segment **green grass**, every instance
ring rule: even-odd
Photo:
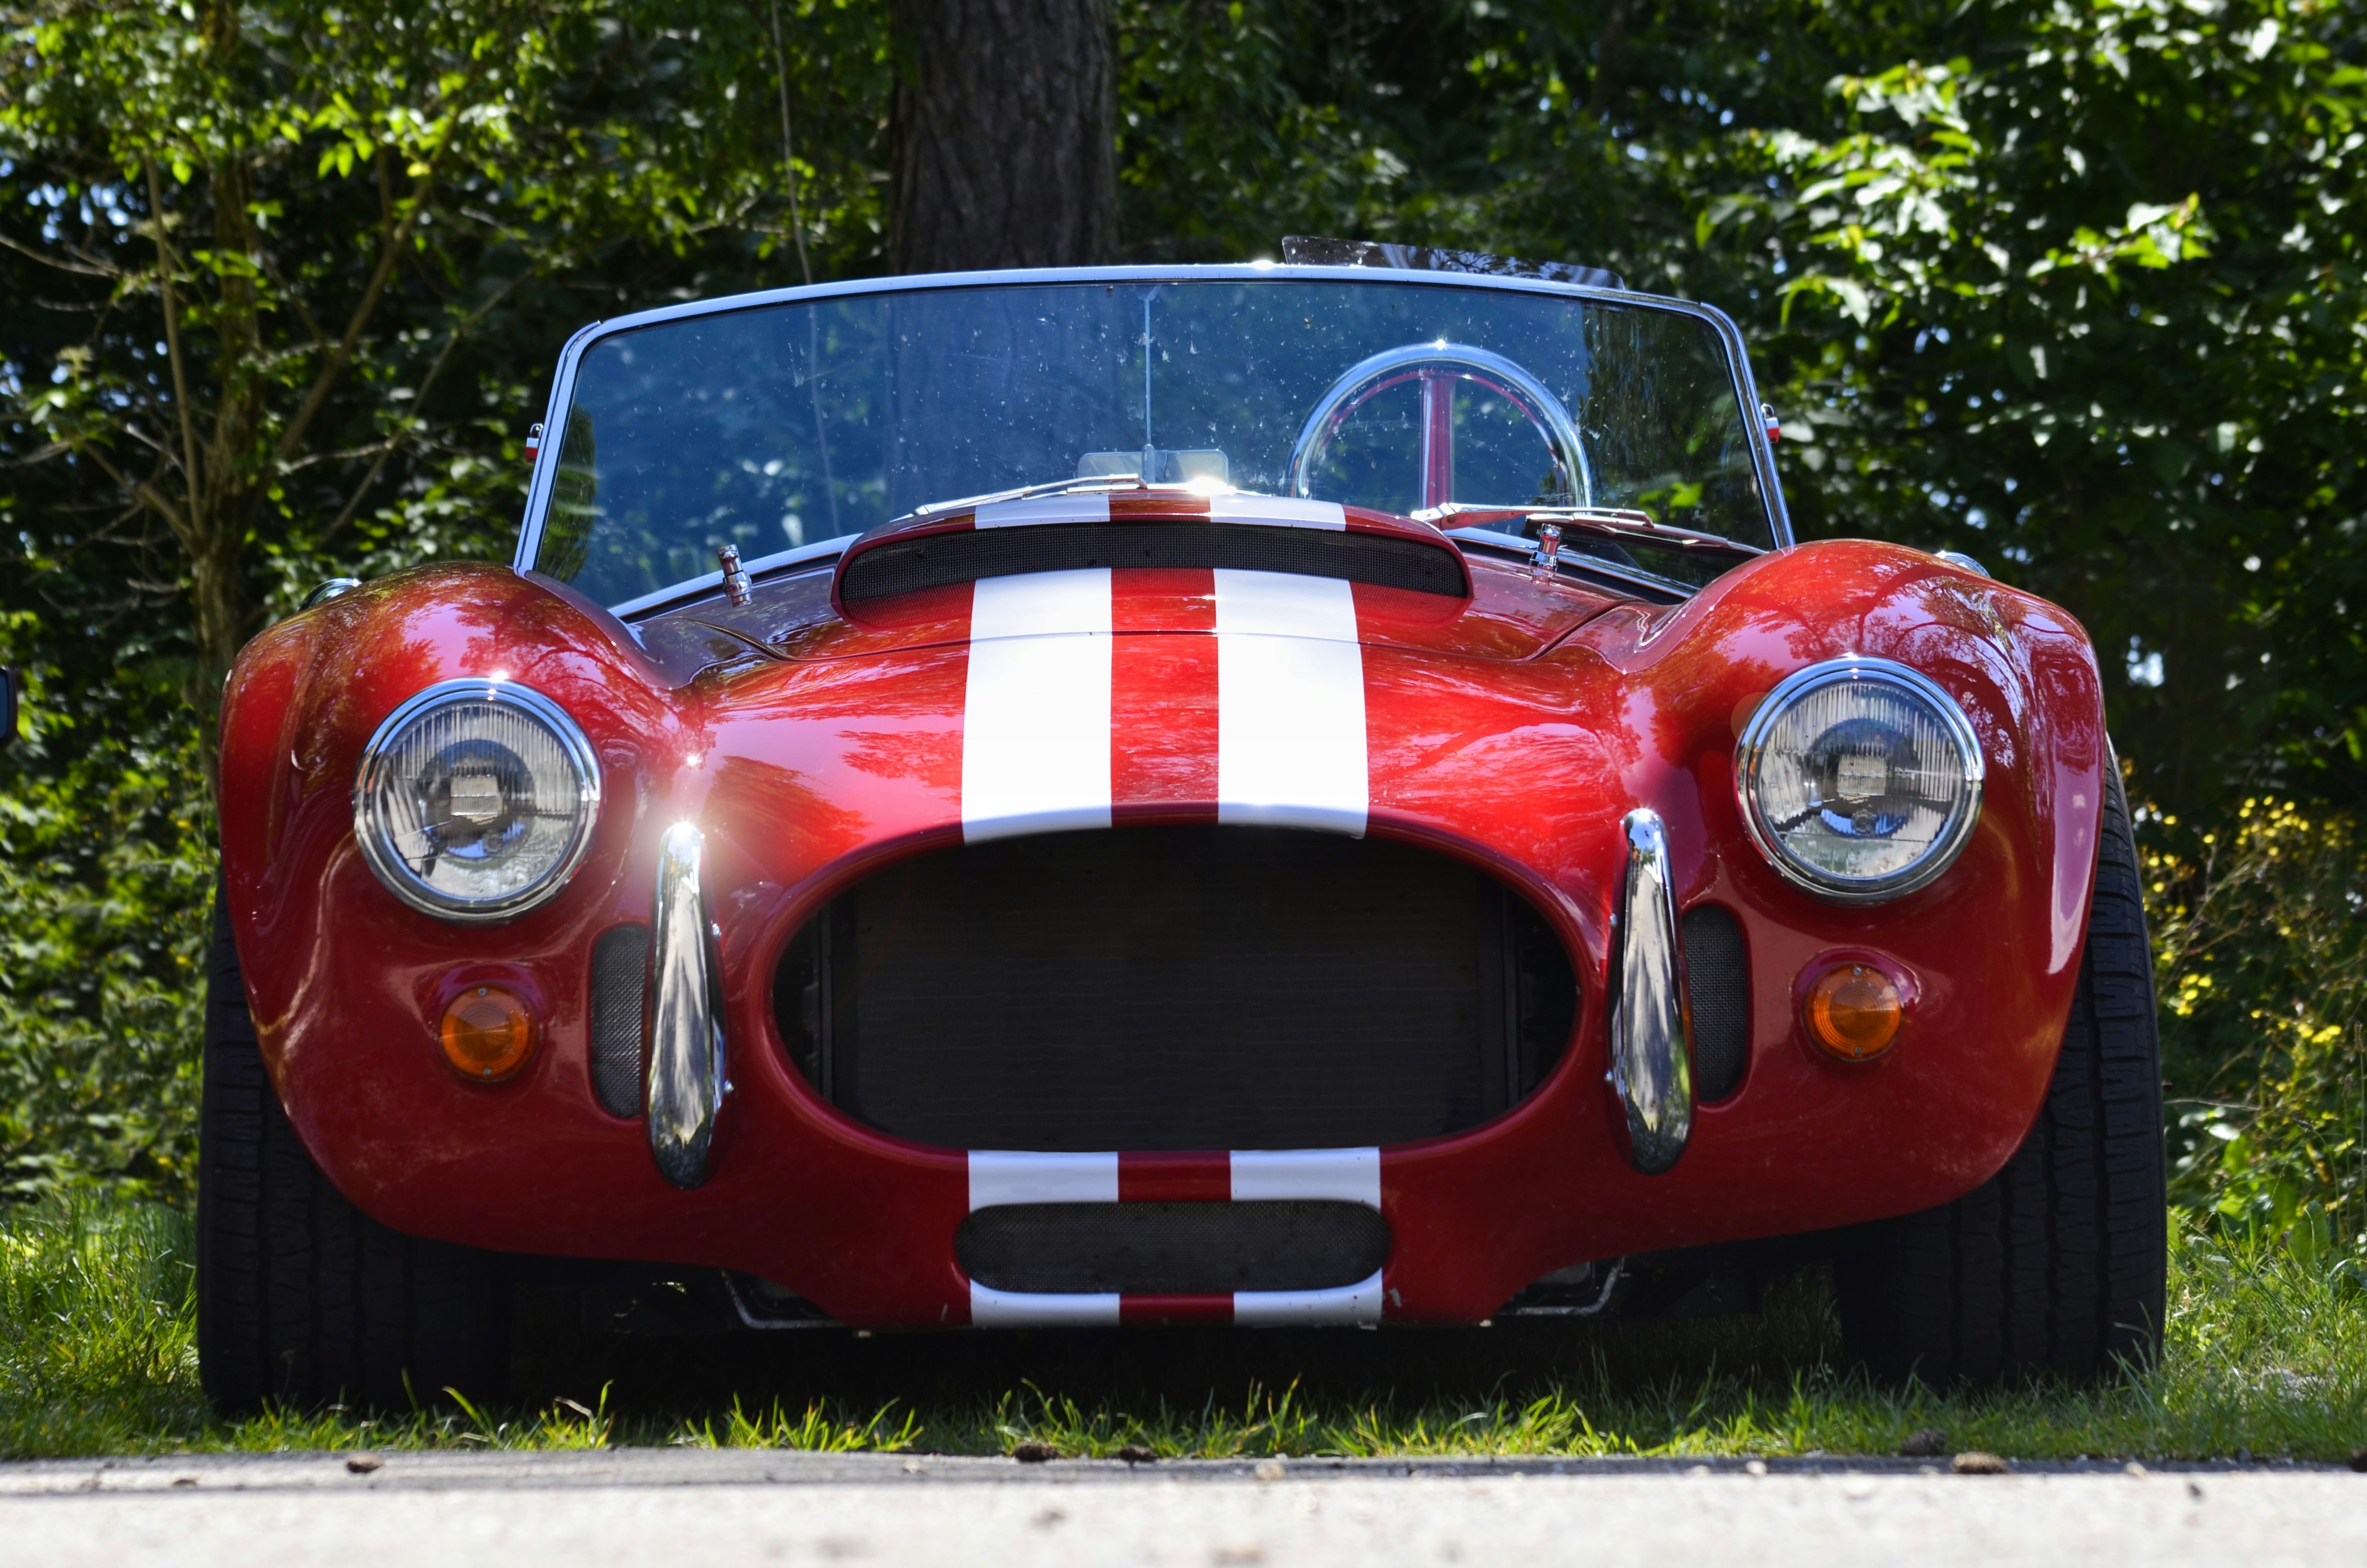
[[[1762,1316],[1677,1324],[1525,1324],[1464,1331],[848,1336],[832,1334],[659,1341],[596,1338],[545,1324],[517,1370],[535,1400],[371,1418],[341,1410],[219,1421],[198,1392],[190,1300],[190,1225],[174,1210],[85,1195],[0,1210],[0,1455],[25,1457],[161,1451],[437,1448],[561,1449],[634,1444],[994,1453],[1032,1439],[1080,1456],[1140,1444],[1163,1457],[1297,1455],[1891,1454],[1911,1429],[1939,1426],[1954,1445],[2022,1457],[2344,1459],[2367,1439],[2367,1294],[2356,1268],[2184,1230],[2174,1246],[2169,1346],[2159,1368],[2090,1389],[2036,1383],[1984,1392],[1884,1390],[1841,1369],[1830,1295],[1813,1276],[1772,1294]]]

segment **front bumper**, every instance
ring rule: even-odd
[[[731,866],[620,880],[606,907],[520,921],[515,952],[496,961],[459,960],[447,934],[386,904],[350,850],[334,858],[322,900],[282,916],[344,907],[361,915],[288,932],[343,981],[262,1029],[291,1119],[332,1180],[368,1212],[399,1230],[500,1251],[722,1267],[776,1283],[849,1325],[872,1328],[1133,1322],[1474,1322],[1546,1274],[1625,1255],[1821,1229],[1942,1203],[1982,1181],[2011,1154],[2043,1096],[2070,995],[2004,952],[1966,955],[1942,918],[1896,923],[1881,951],[1923,979],[1907,1036],[1884,1060],[1851,1068],[1827,1061],[1800,1040],[1790,981],[1834,945],[1766,917],[1713,875],[1704,892],[1740,911],[1752,954],[1753,1061],[1741,1090],[1722,1104],[1691,1107],[1683,1074],[1667,873],[1625,876],[1623,919],[1599,923],[1574,1042],[1541,1089],[1501,1117],[1455,1136],[1366,1149],[1052,1156],[928,1147],[880,1134],[821,1101],[772,1038],[769,979],[781,940],[815,902],[751,889]],[[956,1232],[972,1210],[996,1202],[1233,1201],[1274,1196],[1368,1202],[1388,1221],[1392,1246],[1379,1274],[1332,1290],[1141,1300],[994,1291],[968,1279],[955,1256]],[[584,955],[604,928],[658,916],[647,1118],[612,1116],[593,1094]],[[517,990],[546,1019],[544,1050],[515,1081],[485,1086],[452,1074],[434,1042],[433,1021],[457,987],[490,983]],[[1625,958],[1654,929],[1667,934],[1648,965]]]

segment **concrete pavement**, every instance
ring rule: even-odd
[[[1592,1568],[1659,1568],[1744,1562],[1755,1568],[1939,1568],[1999,1562],[2276,1566],[2367,1563],[2367,1475],[2304,1467],[2132,1471],[2115,1466],[2020,1467],[2006,1476],[1961,1476],[1907,1461],[1781,1460],[1766,1466],[1624,1460],[1193,1462],[1150,1465],[697,1450],[602,1450],[581,1454],[383,1454],[379,1468],[357,1474],[341,1455],[225,1456],[0,1464],[0,1564],[277,1568],[283,1564],[501,1564],[505,1568],[747,1563],[1154,1564],[1176,1568],[1564,1562]]]

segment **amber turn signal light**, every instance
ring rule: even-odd
[[[1883,1054],[1894,1042],[1903,1021],[1903,1000],[1897,984],[1878,968],[1863,962],[1840,964],[1818,978],[1807,991],[1804,1010],[1811,1040],[1829,1055],[1848,1062],[1863,1062]]]
[[[450,1063],[465,1076],[480,1082],[497,1082],[514,1075],[529,1060],[536,1044],[536,1021],[525,1004],[512,993],[495,986],[476,986],[462,994],[447,1006],[439,1027],[442,1047]]]

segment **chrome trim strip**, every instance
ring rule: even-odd
[[[1986,765],[1977,736],[1954,699],[1925,676],[1895,661],[1873,656],[1851,655],[1804,667],[1776,685],[1753,711],[1738,741],[1732,767],[1739,812],[1754,846],[1784,880],[1828,903],[1853,905],[1875,904],[1921,890],[1946,871],[1964,848],[1977,824],[1982,809]],[[1798,699],[1827,686],[1860,679],[1900,687],[1933,709],[1964,758],[1965,803],[1955,819],[1922,858],[1891,877],[1862,881],[1843,881],[1819,875],[1784,854],[1764,818],[1758,798],[1758,776],[1767,735],[1777,720]]]
[[[1410,273],[1355,267],[1302,267],[1263,262],[1230,266],[1042,268],[878,278],[753,292],[663,307],[588,324],[570,338],[561,352],[545,419],[546,436],[535,469],[513,564],[517,571],[530,571],[538,551],[580,358],[592,343],[615,333],[697,316],[814,300],[925,290],[1064,283],[1254,281],[1285,278],[1390,286],[1525,291],[1609,302],[1690,315],[1709,322],[1727,346],[1732,382],[1777,549],[1795,543],[1776,473],[1773,448],[1756,412],[1761,403],[1739,328],[1725,312],[1708,304],[1628,290],[1593,288],[1543,279],[1445,273]]]
[[[660,1173],[676,1187],[695,1188],[708,1177],[710,1144],[728,1085],[719,932],[708,917],[701,884],[704,836],[695,824],[683,821],[667,829],[661,840],[651,945],[647,1123],[652,1154]]]
[[[588,740],[565,710],[538,691],[512,681],[464,676],[432,684],[398,706],[375,730],[362,750],[351,795],[355,835],[367,863],[384,888],[407,906],[437,918],[459,924],[490,924],[510,919],[549,900],[571,880],[587,855],[602,801],[601,769]],[[495,900],[461,901],[436,892],[417,878],[376,830],[371,807],[391,743],[410,724],[434,708],[470,699],[511,705],[531,715],[554,735],[568,761],[576,784],[577,810],[574,835],[560,862],[539,881]]]
[[[1510,1307],[1500,1311],[1499,1315],[1509,1317],[1591,1317],[1600,1315],[1609,1305],[1614,1292],[1623,1278],[1627,1258],[1624,1256],[1615,1259],[1596,1298],[1591,1303],[1581,1305]]]
[[[1663,1173],[1676,1164],[1689,1138],[1693,1114],[1689,1021],[1684,1006],[1684,975],[1665,830],[1659,815],[1647,807],[1629,812],[1622,825],[1625,863],[1616,941],[1610,1021],[1611,1080],[1625,1109],[1631,1163],[1645,1175]]]
[[[728,1297],[742,1326],[746,1329],[769,1332],[827,1329],[843,1330],[845,1325],[825,1315],[810,1318],[788,1319],[767,1317],[751,1308],[739,1283],[736,1270],[720,1270]]]

